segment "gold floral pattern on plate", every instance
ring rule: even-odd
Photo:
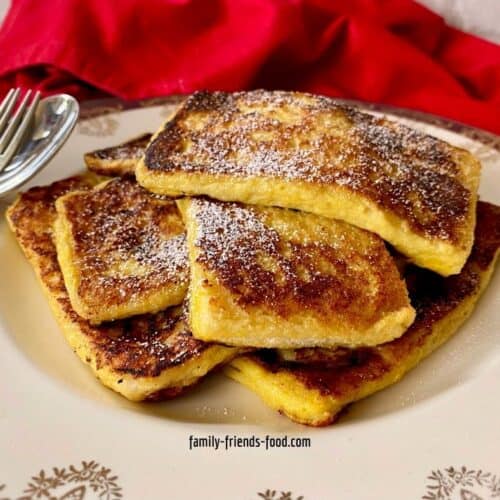
[[[88,107],[81,111],[80,115],[80,119],[78,123],[78,132],[83,135],[98,137],[106,137],[113,136],[118,127],[118,119],[111,114],[124,110],[124,105],[118,101],[109,105],[105,104]]]
[[[82,461],[80,466],[70,465],[63,468],[53,467],[51,472],[47,472],[43,469],[37,474],[31,477],[21,495],[15,496],[19,500],[49,499],[54,500],[88,500],[92,498],[103,500],[117,500],[122,498],[122,489],[117,482],[118,476],[114,475],[111,470],[94,461]],[[1,495],[7,486],[3,483],[0,488]],[[10,500],[10,497],[2,497],[0,500]]]
[[[80,121],[78,124],[78,132],[83,135],[98,137],[108,137],[113,136],[116,131],[118,127],[118,122],[113,116],[106,116],[97,117]]]
[[[429,481],[426,487],[426,494],[422,496],[422,500],[487,500],[500,498],[500,475],[473,469],[463,466],[459,468],[449,467],[442,470],[433,470],[427,478]]]
[[[305,497],[301,496],[296,496],[290,491],[280,491],[267,489],[263,492],[259,492],[258,495],[260,499],[267,500],[305,500]]]
[[[165,118],[185,99],[187,95],[177,94],[126,102],[115,98],[107,98],[85,102],[81,104],[79,130],[81,134],[93,136],[101,136],[103,130],[105,135],[113,135],[114,131],[111,122],[116,121],[110,117],[106,120],[92,120],[96,118],[103,117],[108,114],[127,109],[142,108],[161,106],[160,116]],[[473,140],[477,141],[500,152],[500,136],[459,122],[432,114],[410,109],[402,108],[380,103],[376,103],[347,99],[335,99],[340,102],[351,105],[357,106],[363,110],[387,113],[437,126],[442,128],[465,136]],[[118,124],[116,122],[115,130]]]

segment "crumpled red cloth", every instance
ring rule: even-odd
[[[0,95],[12,86],[36,87],[47,93],[68,92],[81,99],[111,94],[127,100],[205,89],[237,90],[258,87],[296,89],[417,109],[444,116],[500,133],[500,46],[449,27],[442,18],[410,0],[48,0],[14,0],[0,30]]]

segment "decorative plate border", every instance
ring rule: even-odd
[[[426,486],[426,494],[422,496],[422,500],[450,500],[453,498],[459,498],[462,500],[481,500],[496,499],[500,498],[500,476],[480,469],[469,469],[464,466],[457,468],[451,466],[444,469],[433,470],[427,478],[429,482]]]
[[[296,496],[290,491],[280,491],[267,489],[267,490],[258,493],[259,500],[305,500],[305,496]]]
[[[432,114],[406,108],[401,108],[385,104],[338,98],[337,101],[350,105],[354,105],[363,109],[386,113],[427,123],[460,134],[500,151],[500,136],[487,131],[464,124],[459,122]],[[80,102],[80,119],[85,120],[92,118],[101,117],[111,113],[132,109],[157,106],[174,106],[180,104],[187,95],[177,94],[166,96],[133,101],[125,101],[115,98],[107,98]],[[92,132],[87,135],[94,135]]]
[[[91,492],[92,496],[101,500],[120,500],[123,496],[122,487],[117,483],[118,477],[108,468],[92,460],[87,462],[83,460],[79,466],[71,465],[61,468],[53,467],[51,471],[41,470],[29,479],[21,495],[16,496],[17,500],[33,500],[38,499],[63,500],[83,500],[89,497],[87,493]],[[6,485],[0,483],[0,495],[3,495]],[[10,498],[1,496],[0,500],[10,500]]]

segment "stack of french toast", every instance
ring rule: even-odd
[[[328,98],[303,93],[260,90],[240,93],[198,92],[188,97],[154,135],[147,134],[126,143],[84,155],[89,172],[22,193],[6,213],[11,227],[37,275],[69,344],[103,384],[133,401],[166,399],[179,395],[217,368],[258,394],[267,404],[297,422],[317,426],[333,423],[342,408],[395,382],[451,336],[470,314],[492,275],[500,243],[500,207],[477,200],[481,164],[471,153],[390,120],[366,114]]]

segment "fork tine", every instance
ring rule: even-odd
[[[16,89],[12,88],[11,88],[5,96],[2,101],[0,105],[0,117],[3,115],[4,111],[8,104],[12,96]]]
[[[19,88],[15,89],[10,89],[9,91],[3,100],[0,106],[0,133],[2,132],[6,125],[11,114],[11,112],[16,102],[20,92]]]
[[[32,101],[25,113],[20,124],[15,131],[12,139],[7,146],[4,152],[0,156],[0,172],[3,170],[14,154],[22,140],[26,131],[32,122],[40,97],[40,92],[36,92]]]
[[[24,96],[20,104],[16,110],[9,123],[7,127],[2,134],[0,138],[0,155],[8,144],[12,136],[16,130],[19,122],[23,116],[25,109],[27,105],[32,92],[31,90],[28,90]]]

